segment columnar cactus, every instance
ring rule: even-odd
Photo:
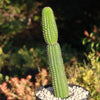
[[[47,51],[49,62],[50,69],[52,78],[52,82],[55,96],[58,97],[63,98],[67,98],[69,94],[68,90],[68,86],[66,76],[64,70],[63,60],[62,58],[61,51],[59,43],[57,43],[58,37],[58,32],[54,16],[52,9],[49,7],[45,7],[44,9],[43,7],[42,15],[42,19],[43,33],[44,39],[47,44]]]

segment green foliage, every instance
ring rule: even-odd
[[[35,1],[33,3],[33,0],[25,1],[27,0],[20,0],[22,1],[18,0],[17,1],[11,0],[0,0],[0,44],[3,48],[4,47],[7,45],[11,44],[14,38],[16,38],[15,36],[24,32],[25,35],[24,29],[25,30],[26,30],[30,28],[30,25],[32,25],[32,20],[37,21],[40,19],[39,14],[38,16],[38,11],[34,11],[38,8],[39,4]],[[22,41],[21,39],[20,41]],[[41,6],[41,3],[40,4]]]
[[[92,68],[96,66],[95,64],[98,62],[99,62],[99,57],[100,56],[96,55],[96,51],[94,50],[91,52],[90,50],[89,54],[85,54],[87,59],[90,63],[92,67]]]
[[[77,59],[76,55],[77,57],[77,52],[75,48],[72,48],[70,44],[66,44],[62,46],[62,54],[64,62],[64,65],[67,66],[69,64],[73,63],[77,63]]]
[[[63,60],[62,57],[60,47],[58,43],[57,44],[58,34],[56,25],[55,20],[52,9],[49,7],[45,7],[42,11],[42,16],[43,32],[44,38],[47,44],[48,44],[47,47],[47,51],[49,63],[51,75],[52,77],[52,83],[54,91],[56,97],[65,98],[69,96],[68,87],[66,76],[64,70]]]
[[[92,51],[94,50],[97,51],[100,50],[100,40],[99,40],[99,34],[98,33],[91,32],[90,34],[89,33],[87,33],[88,35],[85,34],[86,36],[85,38],[84,37],[82,43],[83,45],[86,45],[87,47],[86,49],[89,52],[89,51]],[[88,37],[87,37],[88,36]]]
[[[3,76],[0,72],[0,84],[2,84],[3,78]]]
[[[4,10],[0,10],[1,11],[0,15],[1,13],[1,17],[0,20],[1,18],[0,25],[0,31],[3,36],[2,36],[3,38],[5,34],[6,35],[10,34],[11,35],[16,34],[16,32],[21,32],[22,29],[24,24],[25,24],[25,19],[23,16],[24,19],[21,18],[19,14],[20,14],[22,9],[17,6],[13,6],[12,0],[6,0],[4,1],[2,0],[1,6],[0,4],[1,9],[2,9]],[[19,18],[16,18],[17,17]],[[21,21],[22,20],[24,21]],[[27,26],[27,23],[26,24]]]
[[[10,78],[8,75],[4,76],[2,75],[4,74],[0,73],[0,83],[1,85],[4,81],[8,82]]]
[[[90,92],[91,96],[91,100],[99,100],[100,98],[100,84],[99,86],[100,82],[100,60],[99,62],[100,58],[100,54],[99,52],[100,48],[99,44],[100,46],[99,34],[97,33],[93,33],[93,32],[89,34],[87,33],[84,34],[88,37],[85,37],[82,42],[84,43],[82,44],[87,46],[87,53],[85,53],[85,54],[87,61],[84,60],[84,64],[82,64],[86,67],[81,67],[79,68],[79,72],[77,77],[74,77],[77,82],[88,89]]]
[[[40,66],[42,68],[46,66],[47,66],[46,63],[46,59],[47,59],[45,55],[46,55],[46,51],[43,49],[38,48],[34,49],[35,48],[30,48],[29,50],[25,47],[27,46],[23,46],[23,48],[21,48],[16,52],[14,53],[10,51],[8,53],[4,53],[2,48],[0,48],[0,71],[1,71],[6,68],[6,69],[10,71],[9,74],[9,75],[13,76],[17,76],[21,77],[21,74],[23,77],[27,71],[28,68],[34,68],[32,69],[38,68],[39,70]]]
[[[87,56],[86,56],[89,62],[88,63],[87,65],[85,60],[84,59],[84,63],[80,63],[75,65],[73,63],[73,66],[68,69],[70,71],[67,71],[68,76],[69,74],[68,82],[71,83],[83,86],[84,87],[89,90],[90,94],[90,100],[100,100],[100,62],[95,59],[96,57],[95,53],[93,52],[89,52],[91,53],[87,54]],[[74,73],[71,73],[72,72]]]
[[[38,66],[42,66],[41,67],[45,66],[44,63],[45,65],[45,60],[47,59],[43,59],[42,55],[41,57],[41,54],[45,55],[45,52],[40,50],[37,48],[38,49],[30,48],[30,50],[28,50],[24,45],[23,48],[18,51],[18,53],[22,58],[24,62],[23,67],[36,68]],[[13,62],[13,61],[12,60],[12,62]],[[41,64],[42,65],[40,65],[40,64]]]

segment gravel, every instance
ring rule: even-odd
[[[88,100],[89,95],[89,91],[83,88],[84,87],[76,86],[77,85],[71,86],[69,84],[69,97],[65,99],[62,99],[54,96],[53,92],[53,88],[50,86],[46,88],[44,87],[37,88],[39,89],[35,92],[36,96],[36,97],[40,98],[37,100],[41,99],[39,100]]]

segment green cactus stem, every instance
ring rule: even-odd
[[[58,32],[55,20],[52,9],[48,7],[45,7],[42,12],[42,20],[43,32],[44,38],[47,44],[53,44],[57,42],[58,38]],[[52,33],[52,34],[51,35],[51,33]]]
[[[47,51],[49,63],[51,75],[52,77],[52,82],[55,96],[58,97],[63,98],[67,98],[69,96],[68,87],[67,81],[64,69],[63,61],[61,53],[61,51],[59,43],[57,43],[58,37],[58,33],[56,24],[53,12],[51,8],[49,7],[45,7],[42,12],[42,18],[43,30],[44,40],[46,41],[47,45]]]

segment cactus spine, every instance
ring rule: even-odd
[[[45,7],[42,12],[42,22],[43,30],[44,40],[46,41],[47,45],[47,51],[49,62],[50,69],[52,78],[52,82],[55,96],[58,97],[63,98],[67,98],[69,94],[68,90],[68,86],[66,76],[64,70],[63,60],[62,58],[61,51],[59,43],[57,43],[58,37],[58,33],[56,24],[53,12],[51,8],[49,7]]]

